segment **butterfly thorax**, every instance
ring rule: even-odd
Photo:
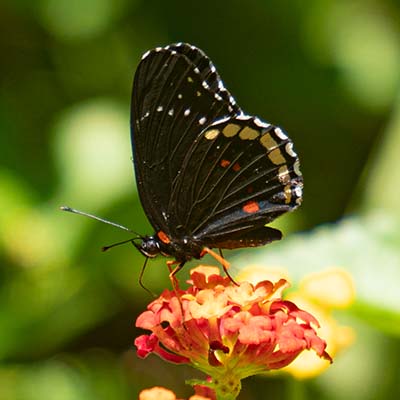
[[[148,257],[153,258],[160,254],[171,257],[180,262],[185,262],[193,258],[200,259],[203,248],[202,246],[192,239],[188,237],[184,237],[176,240],[170,238],[161,231],[152,236],[148,236],[144,237],[139,247],[141,253]]]

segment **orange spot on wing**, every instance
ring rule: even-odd
[[[157,234],[158,237],[163,243],[168,244],[169,244],[171,240],[170,239],[166,233],[162,231],[159,231]]]
[[[228,160],[224,159],[223,158],[220,162],[221,167],[225,168],[229,166],[231,162]]]
[[[258,211],[259,211],[260,208],[258,203],[255,201],[249,201],[242,207],[243,211],[247,213],[254,213]]]
[[[241,168],[240,164],[236,162],[233,166],[232,169],[236,172],[238,172]]]

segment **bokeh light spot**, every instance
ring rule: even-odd
[[[79,39],[92,37],[103,32],[110,24],[119,13],[124,0],[87,0],[83,1],[77,0],[44,0],[42,3],[41,13],[43,25],[54,35],[62,39]]]
[[[62,114],[55,128],[56,139],[55,146],[56,162],[59,166],[64,191],[63,196],[75,204],[88,205],[92,211],[98,207],[104,207],[124,195],[133,191],[134,186],[133,169],[131,161],[131,154],[128,107],[124,108],[110,99],[99,99],[77,105]]]

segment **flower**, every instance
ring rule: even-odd
[[[293,302],[297,305],[311,312],[321,324],[321,332],[327,343],[327,352],[333,357],[350,345],[354,340],[354,332],[350,327],[340,325],[332,315],[334,310],[350,308],[355,299],[355,286],[351,276],[345,269],[334,267],[306,275],[299,283],[296,289],[290,292],[285,299]],[[313,378],[326,370],[329,364],[311,352],[304,352],[289,365],[281,370],[290,374],[299,379]],[[278,276],[288,276],[287,271],[277,268],[273,269],[255,265],[243,269],[237,279],[244,279],[255,282],[259,280]]]
[[[142,390],[139,395],[139,400],[178,400],[174,392],[168,389],[161,387],[153,387],[153,388]],[[189,400],[214,400],[214,397],[210,397],[199,394],[196,389],[196,394],[190,397]]]
[[[162,387],[153,387],[153,388],[142,390],[139,395],[139,400],[177,400],[175,394],[171,391]]]
[[[340,325],[333,315],[334,310],[349,308],[354,301],[355,295],[355,288],[351,275],[343,269],[339,268],[330,268],[323,271],[310,274],[305,277],[299,284],[298,289],[292,292],[288,295],[287,299],[313,312],[322,325],[321,333],[322,333],[327,342],[327,349],[332,356],[335,356],[353,343],[355,336],[353,329],[347,326]],[[310,378],[315,377],[327,369],[327,364],[322,362],[320,358],[314,357],[310,354],[303,353],[290,365],[287,366],[283,371],[287,372],[299,379]]]
[[[314,350],[319,357],[331,361],[330,356],[325,352],[326,344],[317,334],[315,329],[319,326],[317,320],[309,313],[300,309],[292,302],[282,299],[282,292],[288,285],[286,280],[282,279],[275,283],[265,280],[254,285],[248,282],[242,282],[236,285],[227,277],[222,277],[216,267],[199,266],[191,271],[190,287],[186,290],[164,291],[161,296],[148,305],[147,310],[137,318],[136,326],[151,331],[151,334],[139,336],[135,341],[137,353],[141,358],[153,353],[168,361],[179,363],[187,363],[202,371],[211,377],[211,383],[203,382],[207,386],[213,387],[217,394],[217,398],[232,399],[236,398],[241,388],[241,380],[250,376],[285,367],[305,350]]]

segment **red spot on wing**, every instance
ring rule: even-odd
[[[162,231],[159,231],[157,234],[158,237],[163,243],[168,244],[169,244],[171,240],[170,239],[166,233]]]
[[[227,167],[232,163],[228,160],[224,159],[223,158],[220,162],[221,167],[225,168]]]
[[[233,166],[232,169],[236,172],[238,172],[241,168],[240,164],[236,162]]]
[[[246,203],[242,208],[244,212],[249,213],[249,214],[254,213],[260,210],[259,204],[255,201],[250,201]]]

